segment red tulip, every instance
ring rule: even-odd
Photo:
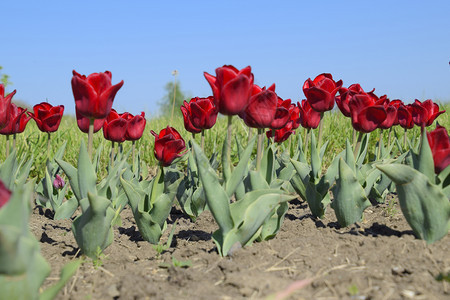
[[[428,133],[427,134],[428,141],[431,149],[434,161],[435,168],[435,172],[438,174],[446,168],[450,163],[450,139],[446,128],[438,125],[436,129]]]
[[[261,88],[254,84],[252,94],[248,105],[240,115],[243,119],[247,126],[255,128],[264,128],[279,129],[285,126],[285,124],[290,120],[289,110],[281,105],[279,106],[279,99],[275,92],[275,83],[267,89],[265,87]],[[282,99],[280,105],[283,102]]]
[[[0,179],[0,209],[8,202],[11,196],[11,192],[4,184]]]
[[[347,88],[341,87],[339,90],[339,96],[336,96],[335,99],[337,105],[340,110],[343,114],[343,115],[347,117],[351,117],[350,109],[349,106],[349,102],[353,95],[358,94],[365,93],[364,91],[359,84],[352,84]]]
[[[370,132],[374,130],[379,127],[381,123],[385,121],[387,114],[384,105],[380,104],[375,101],[378,97],[365,93],[363,94],[357,94],[353,95],[349,102],[349,106],[351,113],[352,124],[355,130],[366,133]]]
[[[108,116],[112,106],[114,98],[117,92],[123,86],[123,80],[116,85],[112,85],[111,80],[111,72],[107,71],[103,73],[93,73],[88,76],[82,75],[73,70],[72,85],[72,89],[75,100],[76,111],[83,116],[90,119],[104,119]]]
[[[77,110],[76,113],[77,124],[80,130],[85,133],[88,133],[89,129],[90,122],[89,118],[85,117],[83,117]],[[105,119],[95,119],[94,122],[94,133],[99,131],[102,128],[105,121]]]
[[[5,97],[4,95],[5,91],[4,86],[3,84],[0,84],[0,129],[1,129],[7,125],[9,121],[10,117],[11,101],[12,97],[16,94],[16,90],[9,94]]]
[[[190,102],[184,101],[180,109],[181,109],[184,119],[184,123],[186,130],[192,133],[199,133],[203,129],[210,129],[216,122],[218,111],[214,104],[214,98],[210,96],[206,98],[202,98],[196,97],[191,99]]]
[[[52,105],[46,102],[41,102],[43,103],[38,104],[33,107],[34,113],[28,112],[26,113],[35,120],[38,127],[42,132],[55,132],[58,128],[60,124],[63,115],[64,109],[63,105],[56,106],[52,106]]]
[[[159,134],[156,134],[152,129],[151,134],[155,136],[155,143],[154,154],[157,160],[164,166],[169,166],[175,159],[184,155],[186,149],[185,142],[182,138],[180,134],[173,128],[168,126],[167,128],[161,130]]]
[[[53,182],[53,187],[56,189],[61,189],[65,186],[65,182],[63,178],[58,174],[57,173]]]
[[[146,124],[145,113],[143,112],[142,111],[140,115],[136,115],[134,116],[130,114],[128,114],[128,124],[126,134],[126,140],[130,141],[134,141],[139,139],[142,137]]]
[[[385,99],[381,101],[384,102],[384,106],[386,111],[386,116],[385,120],[381,123],[379,124],[378,128],[383,129],[388,129],[392,127],[396,121],[397,119],[397,110],[396,106],[391,104],[391,102],[387,99]]]
[[[412,129],[414,126],[414,124],[411,111],[412,110],[411,105],[407,105],[401,104],[397,109],[397,116],[398,122],[401,127],[405,129]]]
[[[274,137],[274,142],[279,143],[281,143],[288,139],[291,134],[295,133],[292,126],[293,123],[292,122],[288,122],[283,128],[275,130],[275,134],[273,136],[273,131],[271,130],[266,131],[266,135],[269,139],[273,137]]]
[[[404,105],[403,101],[398,99],[394,99],[396,100],[391,100],[389,104],[389,105],[394,107],[396,110],[397,112],[398,110],[398,108],[402,105]],[[393,123],[393,127],[395,125],[399,125],[398,114],[396,114],[396,117]]]
[[[423,103],[416,99],[414,103],[411,106],[411,112],[414,123],[419,126],[430,126],[439,115],[445,112],[445,110],[439,112],[439,106],[431,100],[429,99],[423,102]]]
[[[300,113],[300,109],[296,104],[292,103],[291,104],[291,99],[287,99],[283,101],[279,96],[278,102],[278,106],[280,107],[284,107],[289,111],[289,115],[290,117],[288,122],[292,122],[292,129],[296,129],[300,126],[301,122]]]
[[[229,65],[225,65],[216,69],[216,77],[204,72],[204,75],[211,87],[213,92],[215,104],[218,108],[219,112],[225,115],[236,115],[243,111],[247,107],[249,99],[251,95],[253,87],[254,76],[251,72],[251,67],[249,66],[241,70],[240,71],[233,66]]]
[[[103,130],[104,138],[111,141],[120,143],[125,141],[128,123],[127,115],[129,113],[119,114],[113,109],[111,109],[110,113],[106,119],[103,125]]]
[[[0,134],[6,135],[10,135],[14,134],[21,133],[25,130],[26,125],[31,118],[32,117],[29,117],[24,113],[28,110],[20,107],[17,107],[15,104],[11,103],[10,112],[10,119],[8,123],[4,128],[0,130]]]
[[[300,124],[305,128],[309,129],[313,129],[317,128],[320,122],[321,116],[320,112],[318,112],[312,109],[308,101],[303,99],[300,105],[299,101],[297,104],[299,108],[300,112]]]
[[[322,73],[313,80],[309,78],[306,80],[303,86],[303,91],[311,107],[315,110],[319,112],[323,112],[331,110],[334,107],[335,97],[336,94],[342,85],[342,79],[337,82],[334,81],[331,74],[327,73]]]

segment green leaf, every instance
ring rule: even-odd
[[[450,227],[450,204],[448,199],[441,188],[431,183],[427,176],[408,166],[397,164],[390,164],[376,167],[386,174],[395,182],[401,208],[406,219],[416,235],[428,243],[432,243],[440,239],[446,235]]]
[[[66,175],[69,179],[69,182],[72,190],[74,194],[78,201],[81,201],[82,198],[80,190],[78,180],[78,173],[77,169],[70,164],[62,160],[56,159],[55,160],[58,164],[63,170]]]
[[[338,221],[341,226],[345,227],[361,220],[363,211],[371,205],[369,200],[367,199],[365,191],[359,183],[354,173],[344,160],[341,158],[339,162],[339,177],[336,181],[335,185],[332,189],[334,199],[331,203],[331,206],[334,210]]]
[[[75,273],[81,264],[83,260],[73,260],[69,262],[62,268],[60,278],[58,282],[52,286],[48,288],[42,293],[41,294],[39,298],[41,300],[51,300],[55,298],[59,292],[69,280]]]
[[[243,180],[248,170],[248,163],[253,150],[256,137],[252,138],[252,139],[242,155],[242,157],[238,164],[230,175],[225,187],[226,194],[230,197],[234,194],[238,186]]]
[[[311,137],[311,167],[313,178],[319,178],[321,171],[322,163],[320,159],[319,154],[317,150],[317,145],[315,136],[312,132]]]
[[[78,172],[77,176],[78,178],[79,190],[81,198],[86,198],[89,193],[97,194],[96,184],[97,178],[95,170],[91,162],[84,143],[82,139],[80,147],[80,151],[78,161]]]
[[[67,219],[71,218],[75,212],[78,207],[78,202],[76,198],[73,197],[63,202],[55,211],[54,219],[56,220]]]
[[[268,184],[270,184],[271,183],[274,176],[274,152],[272,148],[273,144],[271,146],[267,147],[263,153],[263,156],[261,160],[261,164],[260,171],[263,176],[263,177]]]
[[[427,135],[425,129],[423,134],[422,134],[420,150],[418,156],[413,155],[414,167],[418,171],[428,177],[429,181],[435,185],[435,180],[434,163],[433,156],[428,141]]]

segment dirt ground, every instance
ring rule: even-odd
[[[440,274],[448,274],[450,270],[450,235],[430,246],[414,237],[397,204],[386,204],[368,208],[365,212],[364,221],[347,228],[339,228],[333,210],[329,209],[324,220],[313,219],[305,203],[296,200],[291,203],[282,228],[275,239],[235,251],[231,257],[220,258],[210,235],[218,228],[210,212],[204,212],[194,224],[174,206],[170,217],[168,229],[162,239],[164,243],[174,221],[178,220],[171,249],[159,256],[152,246],[141,239],[129,207],[122,212],[122,226],[115,229],[115,242],[104,251],[105,257],[94,266],[93,261],[88,259],[60,293],[57,299],[245,299],[450,299],[450,282],[435,279]],[[70,229],[71,221],[53,221],[47,213],[35,207],[30,223],[33,232],[40,241],[42,253],[52,266],[52,272],[44,284],[48,286],[57,280],[62,265],[75,257],[78,249]],[[173,259],[191,265],[187,267],[174,266]]]

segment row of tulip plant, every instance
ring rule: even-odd
[[[385,96],[378,97],[373,91],[365,92],[358,83],[343,88],[343,82],[326,73],[305,81],[303,91],[306,99],[295,104],[289,99],[283,99],[275,93],[275,83],[268,88],[255,85],[250,66],[239,70],[230,65],[216,68],[214,76],[205,72],[204,76],[212,88],[213,97],[196,97],[184,102],[181,108],[185,129],[193,135],[201,133],[200,146],[193,137],[187,144],[176,128],[168,126],[159,132],[151,131],[155,139],[154,154],[159,163],[156,175],[151,177],[134,142],[142,137],[146,123],[144,112],[136,116],[126,113],[117,113],[112,107],[115,95],[123,85],[123,81],[113,85],[110,72],[96,73],[86,76],[73,71],[72,84],[78,128],[88,134],[87,143],[81,142],[76,166],[64,161],[65,144],[48,159],[44,177],[38,182],[28,178],[32,160],[20,159],[14,149],[0,167],[0,261],[17,262],[0,266],[0,291],[13,295],[26,286],[34,296],[48,273],[46,268],[28,263],[31,251],[39,258],[39,245],[11,211],[21,204],[21,220],[29,220],[31,193],[37,204],[54,211],[54,219],[73,219],[72,231],[82,254],[95,259],[113,242],[113,227],[121,224],[120,213],[128,205],[131,209],[137,226],[144,240],[157,245],[167,225],[167,219],[175,202],[193,222],[205,210],[210,210],[218,226],[212,237],[221,256],[231,255],[240,248],[275,237],[282,224],[291,200],[299,198],[307,202],[313,217],[322,218],[330,205],[343,228],[362,220],[364,210],[371,205],[384,202],[387,193],[396,191],[404,215],[417,237],[432,243],[446,235],[450,226],[450,166],[450,140],[446,129],[440,126],[428,133],[426,129],[444,112],[430,100],[405,104],[400,100],[390,100]],[[65,107],[43,103],[36,105],[27,117],[24,110],[10,103],[15,91],[5,97],[1,85],[0,104],[0,133],[14,136],[23,130],[29,118],[33,118],[41,131],[48,133],[48,147],[50,147],[50,134],[58,128]],[[345,116],[350,118],[355,134],[346,142],[346,149],[336,154],[328,166],[323,163],[325,155],[329,155],[328,142],[323,143],[323,117],[336,105]],[[221,151],[214,151],[209,158],[204,151],[205,131],[214,127],[219,113],[228,117],[226,137]],[[93,149],[92,136],[101,129],[105,138],[113,143],[105,178],[99,178],[101,148]],[[233,115],[239,117],[249,128],[247,140],[232,137]],[[375,149],[369,149],[369,134],[376,129],[390,131],[386,145],[381,134]],[[420,142],[406,139],[406,131],[417,125],[421,128]],[[299,133],[296,145],[291,137],[301,125],[309,133],[302,139]],[[114,145],[132,140],[132,150],[125,152]],[[391,135],[396,125],[405,130],[403,140]],[[58,287],[63,285],[75,267],[70,264]],[[22,239],[27,239],[32,250],[22,250]],[[13,269],[20,262],[26,266],[20,269]],[[257,133],[254,137],[252,128],[256,128]],[[318,127],[317,139],[313,132]],[[239,158],[236,165],[232,157]]]

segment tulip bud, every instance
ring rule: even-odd
[[[61,189],[65,186],[65,182],[61,176],[57,174],[56,174],[55,178],[53,182],[53,187],[56,189]]]

